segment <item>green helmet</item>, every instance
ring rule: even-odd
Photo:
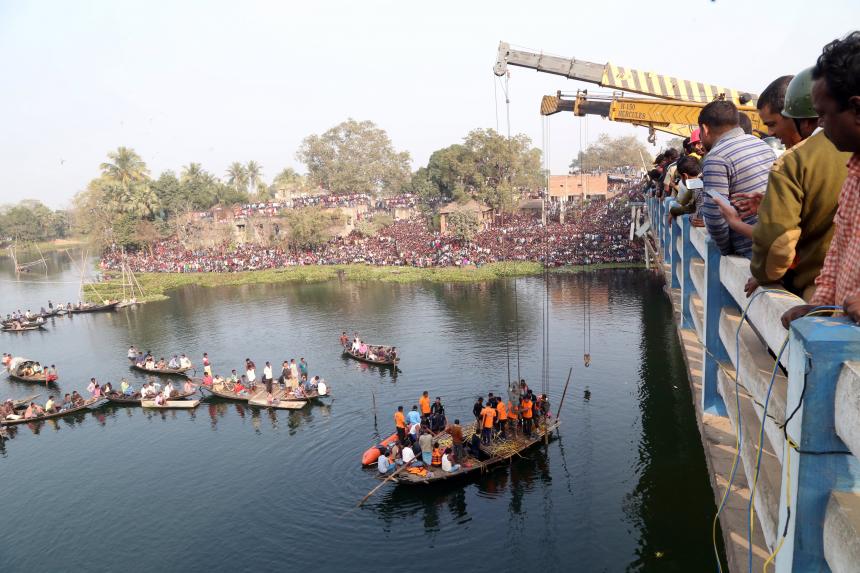
[[[812,67],[801,71],[791,80],[786,89],[784,106],[782,111],[782,115],[788,118],[794,118],[798,119],[809,118],[816,118],[818,115],[813,106],[812,97]]]

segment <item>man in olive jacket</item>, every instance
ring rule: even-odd
[[[811,68],[796,75],[787,86],[782,115],[793,120],[803,140],[785,152],[777,161],[770,172],[767,190],[758,211],[758,223],[752,228],[753,250],[750,271],[758,284],[781,282],[786,289],[809,301],[814,291],[814,282],[823,264],[833,233],[833,220],[837,208],[839,192],[847,174],[848,153],[840,153],[817,126],[817,115],[812,104],[811,89]]]

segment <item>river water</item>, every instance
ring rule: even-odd
[[[197,365],[207,351],[217,372],[226,373],[250,356],[262,370],[263,362],[306,357],[312,374],[324,376],[335,394],[330,403],[294,412],[260,410],[222,401],[204,402],[194,411],[152,412],[110,405],[69,418],[19,428],[0,448],[1,517],[0,570],[80,571],[249,571],[303,568],[324,571],[393,571],[431,566],[489,571],[698,571],[715,569],[710,530],[714,509],[681,353],[661,283],[645,270],[618,270],[549,277],[549,381],[554,411],[570,366],[574,369],[556,438],[508,466],[470,481],[426,489],[386,486],[359,509],[355,505],[377,482],[373,471],[360,468],[360,454],[377,439],[393,432],[392,414],[399,403],[410,409],[424,389],[443,398],[449,418],[469,419],[475,396],[504,390],[508,366],[540,389],[544,287],[541,277],[479,284],[397,284],[340,282],[187,289],[172,292],[170,300],[110,313],[51,319],[46,332],[0,335],[0,350],[58,365],[61,379],[56,394],[84,390],[90,376],[116,383],[125,376],[138,386],[145,378],[129,371],[124,354],[131,343],[162,356],[185,351]],[[8,258],[0,260],[0,312],[39,307],[48,301],[77,300],[79,272],[66,255],[52,255],[47,278],[35,271],[17,283]],[[336,340],[342,330],[358,330],[367,341],[399,345],[402,355],[400,375],[341,358]],[[26,396],[46,389],[0,379],[0,398]],[[592,365],[583,367],[584,321],[590,315]]]

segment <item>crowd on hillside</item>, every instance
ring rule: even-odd
[[[296,252],[249,243],[232,248],[226,245],[198,250],[187,249],[177,240],[162,241],[154,245],[151,252],[147,249],[126,255],[126,260],[135,272],[231,272],[288,267],[297,265],[363,263],[384,266],[438,267],[478,265],[501,261],[545,261],[552,266],[641,261],[642,250],[629,240],[630,216],[625,197],[606,201],[595,201],[581,208],[563,223],[551,222],[544,225],[538,217],[527,215],[511,215],[479,231],[471,241],[459,241],[453,237],[430,231],[425,221],[417,218],[399,221],[382,229],[374,237],[363,237],[355,233],[343,238],[337,238],[314,250]],[[119,252],[106,252],[101,263],[103,269],[120,269],[122,256]]]
[[[703,107],[698,118],[699,126],[685,142],[683,152],[671,148],[658,156],[645,191],[670,203],[668,218],[689,216],[691,225],[705,228],[722,255],[750,258],[750,276],[745,289],[749,297],[763,284],[788,290],[809,303],[796,306],[782,316],[785,325],[819,307],[838,307],[857,322],[860,318],[860,157],[860,30],[827,44],[813,66],[788,76],[777,77],[763,90],[756,102],[758,118],[768,131],[769,142],[752,135],[752,119],[727,100],[716,100]]]

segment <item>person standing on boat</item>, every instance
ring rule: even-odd
[[[412,410],[406,414],[406,420],[409,426],[416,424],[420,424],[421,420],[421,416],[418,410],[418,406],[413,404]]]
[[[138,355],[138,351],[133,344],[131,347],[130,345],[127,355],[128,359],[134,361]]]
[[[430,467],[432,463],[433,441],[431,432],[427,426],[421,426],[421,434],[418,440],[418,442],[421,452],[423,462],[425,466]]]
[[[265,364],[263,374],[263,382],[266,388],[268,394],[273,394],[273,375],[271,366],[270,362],[266,361]]]
[[[421,396],[419,400],[420,412],[421,416],[421,420],[423,424],[429,424],[429,418],[431,411],[429,395],[429,391],[424,391]]]
[[[298,369],[295,359],[291,359],[290,364],[290,370],[292,379],[296,381],[297,385],[300,378],[299,376]]]
[[[523,425],[523,431],[526,437],[531,437],[533,410],[533,404],[529,396],[527,395],[520,399],[519,411],[521,413]]]
[[[248,358],[246,358],[246,371],[245,375],[249,386],[253,389],[256,384],[256,379],[255,364]]]
[[[441,402],[441,397],[437,396],[434,402],[431,406],[431,430],[435,433],[442,431],[447,424],[444,407]]]
[[[459,419],[455,419],[453,424],[448,426],[446,429],[447,433],[451,436],[452,440],[453,450],[455,458],[459,463],[463,458],[463,434]]]
[[[97,385],[96,380],[93,376],[90,381],[86,389],[91,394],[93,394]]]
[[[300,376],[304,376],[307,377],[308,375],[309,370],[308,369],[308,365],[304,358],[305,357],[301,357],[298,366]]]
[[[58,378],[58,374],[56,366],[53,364],[46,370],[46,381],[50,383],[51,382],[55,382]]]
[[[279,383],[283,385],[285,392],[289,392],[291,389],[290,379],[291,377],[289,366],[289,362],[285,360],[282,363],[282,370],[279,379]]]
[[[475,428],[477,429],[480,428],[481,414],[482,409],[483,411],[483,397],[479,396],[476,400],[475,404],[473,406],[473,414],[475,418],[476,422]]]
[[[403,413],[403,405],[397,407],[398,408],[394,415],[394,419],[395,423],[397,436],[400,443],[405,445],[406,441],[406,422],[405,417]]]
[[[484,445],[489,445],[491,441],[493,428],[494,428],[494,422],[496,415],[496,411],[489,399],[487,404],[481,411],[481,440]]]
[[[208,353],[204,352],[203,355],[202,361],[204,374],[209,374],[211,377],[211,363],[208,357]]]
[[[519,418],[518,413],[517,407],[513,401],[509,399],[507,405],[507,409],[506,413],[508,421],[509,428],[513,436],[517,436],[517,430]]]
[[[507,412],[504,401],[499,397],[496,402],[496,431],[498,432],[501,439],[506,439]]]

